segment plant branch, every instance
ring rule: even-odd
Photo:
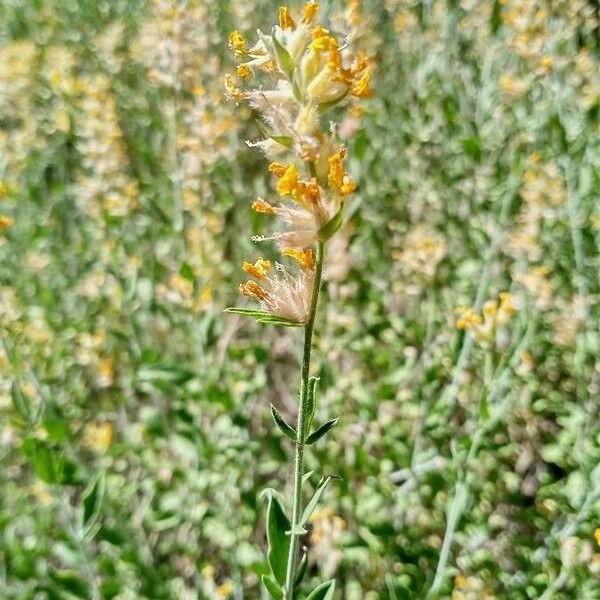
[[[304,446],[306,434],[305,429],[306,425],[305,421],[306,401],[308,393],[312,342],[316,313],[320,290],[324,258],[324,243],[319,241],[317,245],[315,274],[308,320],[305,327],[305,333],[301,377],[300,401],[298,409],[295,452],[293,505],[289,552],[286,573],[285,600],[293,600],[293,588],[295,565],[299,535],[297,531],[302,513],[302,495],[301,491],[303,472]]]

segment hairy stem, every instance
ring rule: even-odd
[[[293,586],[299,534],[296,531],[300,523],[302,511],[302,496],[301,489],[304,470],[303,465],[304,453],[306,400],[308,394],[312,340],[316,313],[320,290],[324,256],[324,243],[319,241],[317,245],[315,275],[308,320],[305,327],[305,333],[301,377],[300,399],[297,420],[295,453],[293,507],[292,516],[292,528],[286,573],[285,600],[293,600]]]

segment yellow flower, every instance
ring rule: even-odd
[[[354,182],[352,180],[344,171],[343,164],[343,160],[345,156],[345,149],[342,149],[330,156],[328,160],[329,165],[328,182],[329,186],[337,193],[343,196],[347,195],[353,192],[355,188]]]
[[[483,307],[483,313],[487,320],[488,319],[492,319],[496,316],[497,310],[497,303],[494,301],[486,301]]]
[[[104,453],[110,445],[112,440],[112,426],[110,422],[104,422],[102,423],[87,423],[84,429],[82,442],[85,447],[97,453]]]
[[[298,187],[298,174],[295,166],[292,164],[286,167],[285,172],[281,175],[276,187],[278,193],[282,196],[289,195],[293,196],[296,192]]]
[[[246,283],[239,286],[239,290],[240,294],[250,297],[259,301],[264,300],[268,297],[267,293],[260,285],[253,281],[249,279]]]
[[[289,8],[285,6],[281,6],[279,9],[279,26],[283,29],[291,29],[295,27],[295,23],[289,13]]]
[[[50,494],[46,485],[39,481],[37,481],[28,488],[29,493],[37,499],[43,506],[47,506],[51,504],[53,498],[51,494]]]
[[[114,380],[114,373],[113,362],[110,357],[104,357],[98,362],[96,370],[96,375],[95,382],[98,387],[109,387],[113,384]]]
[[[263,214],[274,214],[278,211],[276,208],[261,198],[257,198],[252,204],[252,208],[255,212]]]
[[[307,48],[317,54],[330,48],[330,44],[336,43],[334,38],[329,34],[328,30],[321,26],[317,26],[311,31],[312,41]]]
[[[13,224],[13,220],[9,217],[5,216],[0,213],[0,230],[6,229]],[[6,195],[6,186],[3,181],[0,180],[0,201],[4,199]]]
[[[13,220],[11,218],[4,215],[0,214],[0,230],[6,229],[12,225],[13,224]]]
[[[341,56],[337,42],[334,38],[329,38],[327,43],[328,57],[327,66],[331,71],[335,71],[341,69]]]
[[[245,40],[239,31],[235,30],[230,33],[229,38],[229,45],[234,51],[235,56],[241,56],[247,53]]]
[[[319,4],[314,2],[310,2],[305,5],[303,12],[303,16],[302,21],[307,24],[313,21],[319,9]]]
[[[282,255],[292,258],[297,261],[301,268],[306,269],[313,269],[314,267],[313,251],[309,248],[302,250],[294,248],[287,248],[282,251]]]
[[[305,323],[308,317],[310,302],[314,280],[314,263],[311,250],[290,250],[289,255],[297,260],[302,268],[296,276],[288,272],[282,264],[276,264],[277,270],[280,276],[267,276],[267,271],[271,263],[261,258],[255,264],[244,263],[243,268],[248,273],[264,282],[266,289],[253,280],[248,280],[245,284],[239,285],[239,292],[259,302],[262,308],[273,315],[301,323]]]
[[[511,294],[507,292],[503,292],[499,294],[500,305],[497,319],[499,323],[503,323],[509,320],[511,316],[515,313],[515,307],[513,303],[513,298]]]
[[[340,150],[332,155],[328,160],[329,164],[328,183],[334,189],[339,187],[342,185],[344,173],[343,166],[343,162],[344,150]]]
[[[476,341],[482,344],[490,342],[498,326],[504,325],[512,316],[516,309],[512,302],[512,296],[506,292],[499,293],[499,301],[493,300],[485,302],[482,309],[482,315],[476,314],[472,308],[459,308],[455,311],[459,317],[456,323],[457,330],[470,330]]]
[[[517,98],[521,96],[525,93],[527,86],[524,81],[510,75],[506,74],[500,78],[500,89],[501,95],[507,98]]]
[[[251,79],[253,74],[251,69],[245,64],[239,64],[236,69],[236,73],[237,77],[244,80],[248,80]]]
[[[244,99],[245,95],[243,91],[234,85],[232,74],[226,74],[224,79],[224,83],[226,94],[231,100],[238,102]]]
[[[216,589],[216,593],[219,598],[226,598],[232,593],[233,589],[230,583],[227,582],[222,584]]]
[[[354,85],[351,92],[353,96],[363,99],[371,97],[373,93],[370,84],[370,70],[368,67],[360,78]]]
[[[482,324],[482,319],[479,315],[475,314],[471,307],[466,307],[455,310],[459,316],[459,318],[456,323],[456,327],[460,330],[464,330],[472,328],[475,326]]]
[[[273,162],[269,164],[268,168],[268,172],[272,173],[278,177],[280,177],[286,172],[287,166],[281,163],[275,162]]]
[[[244,271],[257,279],[264,279],[271,267],[271,262],[260,257],[254,264],[247,262],[243,262],[243,269]]]
[[[599,547],[600,545],[600,528],[597,528],[594,532],[594,537]]]
[[[540,61],[540,63],[539,67],[542,72],[546,74],[551,72],[551,71],[553,67],[553,62],[552,57],[548,56],[543,56]]]
[[[206,580],[213,581],[214,579],[215,573],[215,569],[212,565],[208,564],[202,568],[201,573],[202,578]]]
[[[313,178],[306,186],[306,191],[305,189],[306,196],[313,204],[317,204],[320,199],[320,189],[316,179]]]

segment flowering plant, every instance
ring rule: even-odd
[[[316,21],[319,7],[316,2],[307,2],[300,15],[294,16],[287,7],[280,7],[278,23],[269,36],[259,31],[257,43],[249,48],[240,32],[230,33],[229,44],[239,62],[235,73],[224,76],[227,97],[236,102],[247,101],[261,116],[264,123],[264,139],[248,144],[261,150],[272,160],[267,169],[275,178],[275,189],[280,199],[276,202],[258,198],[251,205],[256,213],[278,217],[282,227],[269,235],[256,237],[255,241],[274,240],[283,257],[296,263],[294,270],[260,257],[254,262],[243,262],[243,269],[251,278],[239,288],[241,294],[259,302],[259,309],[232,307],[226,311],[254,318],[260,322],[283,326],[305,328],[299,404],[296,427],[288,424],[273,405],[271,409],[276,426],[295,443],[294,490],[291,519],[287,517],[277,496],[268,490],[267,534],[269,543],[268,560],[272,574],[263,578],[263,583],[273,598],[293,599],[308,565],[306,551],[299,561],[299,539],[331,476],[322,478],[306,506],[302,510],[302,486],[307,478],[304,472],[304,448],[322,438],[338,421],[333,419],[311,432],[315,411],[317,378],[310,375],[312,341],[327,242],[341,226],[346,198],[355,190],[354,182],[343,166],[347,150],[338,142],[334,126],[329,125],[326,115],[331,108],[369,97],[372,93],[370,86],[371,66],[365,54],[351,52],[351,39],[341,45],[334,35]],[[308,598],[330,598],[336,582],[330,580],[320,584]],[[270,85],[249,89],[247,85],[258,75],[263,75]]]

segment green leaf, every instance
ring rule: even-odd
[[[331,600],[333,597],[333,593],[335,589],[335,580],[330,580],[321,584],[311,592],[307,598],[307,600]]]
[[[298,102],[302,102],[302,93],[297,76],[293,77],[292,86],[292,92],[293,90],[294,97]],[[296,74],[297,75],[297,71]]]
[[[462,139],[461,142],[463,149],[468,156],[479,162],[481,158],[480,142],[478,136],[473,136],[466,138]]]
[[[284,147],[291,148],[293,144],[293,140],[291,137],[282,135],[269,135],[270,139],[284,146]]]
[[[479,413],[480,419],[484,422],[488,420],[490,416],[487,395],[487,393],[483,393],[480,400],[479,407]]]
[[[290,528],[290,523],[284,512],[282,507],[279,501],[273,492],[269,490],[268,494],[269,496],[267,512],[267,530],[268,548],[267,557],[273,575],[278,583],[284,586],[285,582],[287,562],[290,544],[290,538],[286,533]]]
[[[20,387],[16,381],[13,381],[11,385],[11,396],[13,405],[16,410],[23,419],[27,421],[29,420],[29,413],[30,415],[29,407],[20,388]]]
[[[81,575],[75,571],[70,569],[57,569],[51,568],[49,571],[49,575],[53,582],[64,592],[68,592],[70,596],[85,599],[91,597],[90,594],[89,584],[85,581]]]
[[[34,438],[27,438],[23,443],[22,449],[24,453],[30,461],[38,477],[47,484],[57,484],[61,483],[63,479],[65,462],[62,456],[42,441]]]
[[[273,599],[278,600],[283,600],[283,592],[281,588],[276,581],[272,578],[266,575],[262,575],[261,579],[263,584]]]
[[[192,268],[187,262],[183,262],[180,267],[179,273],[182,277],[186,279],[192,283],[194,283],[196,279]]]
[[[300,322],[281,318],[266,311],[236,307],[229,307],[223,310],[225,313],[236,314],[252,318],[261,323],[277,325],[277,326],[296,327],[301,327],[305,325]]]
[[[316,390],[319,378],[315,377],[310,377],[309,381],[308,386],[307,396],[304,408],[305,412],[304,423],[305,427],[304,432],[309,431],[315,414],[316,406]]]
[[[319,500],[323,493],[326,487],[331,480],[335,478],[340,479],[336,476],[328,476],[321,479],[313,495],[305,508],[304,512],[303,512],[300,524],[303,525],[307,523],[315,509],[317,505]]]
[[[99,516],[105,492],[105,473],[102,471],[93,477],[81,497],[81,502],[83,509],[83,525],[85,530],[89,531],[93,527]]]
[[[158,363],[145,365],[140,368],[137,373],[138,382],[151,383],[170,383],[178,385],[186,383],[196,375],[194,371],[176,364],[162,364]]]
[[[225,309],[224,308],[224,312],[246,316],[254,318],[261,318],[267,315],[272,314],[265,311],[254,309],[250,309],[238,307],[229,307]]]
[[[315,431],[308,436],[305,441],[306,444],[309,445],[313,444],[320,440],[323,436],[335,426],[339,420],[339,418],[336,418],[327,422]]]
[[[304,483],[311,477],[314,472],[314,470],[310,470],[303,475],[302,479],[302,483]]]
[[[308,558],[307,553],[305,549],[301,560],[297,568],[293,583],[294,587],[298,587],[300,585],[304,578],[308,568]]]
[[[291,81],[294,69],[294,61],[288,52],[277,39],[275,29],[273,29],[271,37],[276,57],[280,68]]]
[[[282,416],[272,403],[271,405],[271,413],[274,421],[277,426],[282,433],[291,440],[295,442],[296,440],[296,430],[284,420]]]
[[[341,227],[342,219],[343,205],[334,216],[318,230],[318,238],[320,241],[325,242],[331,238],[338,230]]]
[[[48,440],[55,443],[62,443],[69,437],[69,429],[68,425],[59,414],[55,416],[46,416],[44,420],[44,427],[48,435]]]
[[[268,316],[263,318],[259,318],[258,321],[259,323],[268,324],[279,326],[290,327],[301,327],[305,324],[299,322],[285,319],[274,316]]]
[[[291,148],[293,144],[293,139],[289,136],[273,134],[268,131],[263,125],[260,121],[257,121],[257,125],[262,134],[274,141],[284,146],[284,147]]]

